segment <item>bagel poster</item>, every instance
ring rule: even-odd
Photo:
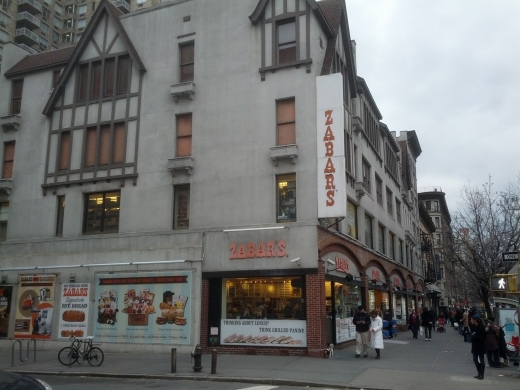
[[[170,273],[158,272],[100,274],[96,275],[94,322],[94,337],[98,340],[104,342],[182,344],[190,344],[190,332],[192,275],[192,271],[179,271]]]
[[[18,292],[18,300],[16,306],[16,312],[14,338],[20,338],[51,339],[52,322],[56,279],[56,275],[43,274],[45,275],[24,275],[20,276],[20,282]]]
[[[89,303],[90,289],[90,283],[63,283],[61,293],[60,312],[58,334],[58,338],[68,338],[73,335],[80,338],[87,336],[88,315],[90,307]]]

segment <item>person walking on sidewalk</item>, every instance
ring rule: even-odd
[[[485,344],[488,363],[490,367],[499,368],[503,368],[499,360],[499,353],[500,349],[499,338],[499,334],[498,327],[494,323],[494,317],[489,317],[488,321],[485,327],[486,333],[486,337]]]
[[[371,321],[370,316],[365,311],[364,306],[360,305],[357,312],[353,318],[353,323],[356,328],[356,353],[355,357],[359,358],[362,352],[364,355],[364,357],[368,357],[368,340],[369,332]]]
[[[431,341],[431,337],[433,324],[433,320],[431,316],[431,312],[429,311],[427,307],[426,306],[423,310],[421,317],[421,324],[424,328],[425,332],[425,341]]]
[[[413,334],[413,338],[416,339],[418,338],[418,333],[420,325],[420,321],[419,317],[416,313],[416,309],[413,309],[411,315],[410,313],[409,322],[409,327],[411,330]]]
[[[392,315],[389,309],[387,308],[384,313],[383,316],[383,320],[387,322],[387,329],[389,333],[389,338],[392,339],[393,337],[392,328]]]
[[[484,356],[486,352],[485,342],[486,338],[486,331],[483,323],[480,317],[476,314],[471,317],[471,323],[473,326],[474,331],[471,334],[472,345],[471,352],[473,355],[473,360],[477,369],[478,375],[473,377],[480,380],[484,379],[485,363]]]
[[[465,309],[463,314],[462,315],[462,327],[461,334],[465,337],[466,334],[471,333],[469,327],[469,314],[467,309]]]
[[[371,343],[371,347],[375,348],[376,354],[375,359],[380,359],[380,349],[384,349],[383,334],[382,330],[383,328],[383,322],[376,309],[372,310],[372,317],[370,325]]]

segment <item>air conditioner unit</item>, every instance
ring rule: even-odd
[[[364,187],[363,182],[359,181],[355,181],[357,182],[354,182],[354,188],[356,192],[357,197],[359,198],[365,195],[366,193],[366,191]]]

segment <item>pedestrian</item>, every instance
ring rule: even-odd
[[[372,317],[370,325],[371,341],[371,347],[375,348],[376,354],[375,359],[380,359],[380,350],[384,348],[383,335],[382,331],[383,327],[383,322],[376,309],[372,310]]]
[[[409,328],[412,332],[414,340],[418,338],[418,333],[420,325],[420,319],[418,315],[417,314],[415,309],[413,309],[411,315],[410,313],[409,322]]]
[[[421,324],[424,328],[425,332],[425,341],[431,341],[431,337],[432,331],[433,321],[431,317],[431,313],[426,306],[423,310],[421,317]]]
[[[368,357],[368,339],[371,320],[369,315],[365,311],[364,306],[360,305],[357,312],[353,318],[353,323],[356,328],[356,353],[355,357],[359,358],[362,352],[364,355],[364,357]]]
[[[392,329],[392,316],[390,310],[387,308],[384,313],[383,316],[383,320],[387,322],[387,329],[389,333],[389,338],[391,339],[393,338]]]
[[[500,347],[499,342],[499,338],[497,335],[498,331],[498,327],[494,323],[494,317],[489,317],[489,321],[487,323],[485,328],[486,332],[486,337],[485,344],[487,357],[489,366],[497,368],[502,368],[499,359],[499,351]]]
[[[473,326],[474,331],[471,335],[472,345],[471,352],[473,355],[473,360],[477,369],[478,375],[473,377],[480,380],[484,379],[485,363],[484,356],[486,352],[485,342],[486,340],[486,331],[483,323],[480,317],[476,314],[471,317],[471,322]]]
[[[500,358],[502,358],[503,362],[503,366],[509,366],[509,358],[507,352],[507,344],[505,338],[505,333],[502,327],[498,326],[497,327],[497,335],[499,342],[499,354]]]
[[[465,309],[463,314],[462,315],[462,329],[461,334],[465,337],[466,334],[471,333],[469,327],[469,315],[467,309]]]

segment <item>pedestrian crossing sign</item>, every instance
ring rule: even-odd
[[[517,276],[509,274],[498,274],[491,276],[490,280],[491,290],[493,291],[509,293],[518,291],[517,286]]]

